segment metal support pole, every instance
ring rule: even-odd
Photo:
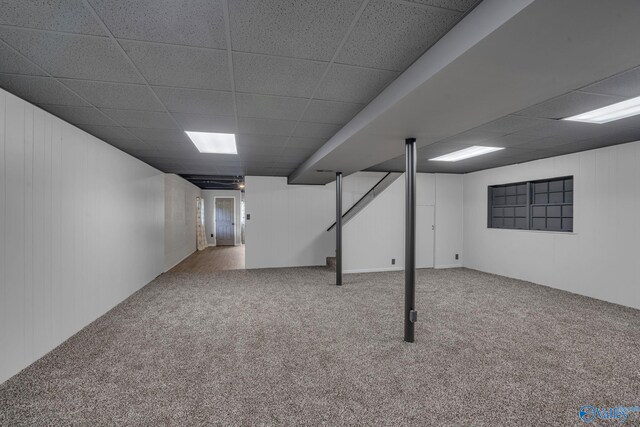
[[[336,285],[342,285],[342,173],[337,171],[336,176],[336,250]]]
[[[414,342],[414,324],[417,319],[417,312],[415,308],[415,258],[416,236],[415,232],[416,216],[416,149],[415,138],[409,138],[405,140],[406,158],[406,166],[405,177],[406,181],[405,234],[405,302],[404,325],[404,342]]]

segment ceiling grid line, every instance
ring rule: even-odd
[[[235,134],[238,135],[238,114],[234,72],[233,61],[232,43],[231,39],[230,20],[228,2],[227,0],[221,0],[223,8],[224,21],[225,25],[225,37],[227,48],[228,66],[230,75],[230,79],[232,98],[232,103],[235,119]]]
[[[105,113],[90,102],[84,97],[76,91],[69,87],[58,78],[54,76],[45,69],[27,57],[1,38],[0,39],[1,44],[7,46],[12,51],[34,66],[46,75],[42,76],[33,76],[36,77],[48,77],[64,87],[92,108],[97,111],[103,116],[114,123],[115,127],[122,128],[136,140],[146,145],[149,145],[144,141],[138,137],[123,126],[121,126]]]
[[[299,125],[315,96],[338,56],[342,48],[346,43],[358,22],[364,11],[369,4],[370,0],[363,0],[360,6],[335,51],[324,72],[308,100],[295,125],[280,151],[279,157],[281,158],[283,153],[288,147],[290,141],[297,129]]]
[[[159,97],[135,64],[131,59],[119,42],[114,36],[89,2],[88,0],[82,0],[84,4],[88,9],[108,36],[108,38],[114,42],[117,48],[125,58],[138,76],[139,79],[144,83],[154,96],[157,102],[161,105],[177,127],[178,129],[182,128],[180,124]]]

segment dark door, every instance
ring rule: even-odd
[[[215,211],[216,233],[216,245],[234,245],[235,243],[234,229],[235,225],[234,214],[234,198],[215,198]]]

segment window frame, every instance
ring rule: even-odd
[[[573,175],[491,185],[487,186],[487,228],[492,229],[520,230],[546,232],[574,233],[574,184],[575,180]],[[521,192],[521,186],[526,186],[526,193],[525,203],[521,203],[521,199],[525,194]],[[549,227],[549,219],[558,221],[558,227]],[[505,197],[505,203],[495,205],[495,199]],[[534,209],[540,209],[544,209],[544,216],[536,215]],[[537,200],[538,195],[546,195],[545,202],[541,202]],[[537,185],[546,184],[545,191],[539,191]],[[509,197],[515,197],[515,203],[506,203]],[[539,219],[544,219],[544,227],[539,226]],[[555,183],[559,181],[563,184],[559,190]],[[504,195],[495,193],[504,187]],[[553,216],[549,216],[549,208],[554,208]],[[496,209],[503,209],[500,217],[496,213]],[[514,209],[505,217],[505,209]],[[496,219],[502,219],[502,223],[496,226]],[[553,202],[549,201],[552,194],[556,197]],[[518,216],[518,209],[525,209],[524,217],[521,210]],[[505,225],[505,220],[511,220],[509,225]],[[549,184],[555,184],[553,192]],[[561,201],[556,200],[559,193],[561,197]],[[513,192],[515,187],[515,194],[507,194],[507,192]],[[538,225],[533,227],[537,219]],[[518,223],[525,226],[517,226]]]

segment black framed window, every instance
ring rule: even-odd
[[[490,228],[522,229],[573,232],[573,176],[557,178],[490,186],[488,190],[488,224]]]

